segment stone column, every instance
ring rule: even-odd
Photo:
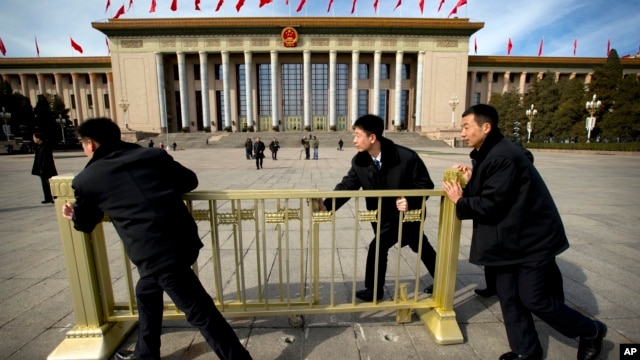
[[[45,78],[44,74],[40,73],[37,73],[36,75],[38,82],[38,90],[40,95],[44,95],[45,93]]]
[[[63,89],[62,84],[63,78],[62,74],[58,73],[54,73],[54,77],[56,85],[56,92],[57,94],[63,102],[64,103],[66,103],[64,97],[63,93]]]
[[[249,127],[254,126],[253,114],[252,79],[253,68],[252,57],[252,52],[247,50],[244,51],[245,63],[245,88],[246,104],[246,108],[247,126]],[[255,126],[256,131],[259,130]]]
[[[116,110],[117,103],[115,97],[114,99],[113,82],[113,74],[112,72],[108,72],[106,73],[107,83],[107,88],[109,104],[109,115],[108,115],[112,120],[116,121],[117,117],[117,108]]]
[[[210,105],[209,100],[209,94],[208,61],[208,53],[205,51],[199,51],[200,68],[201,94],[202,101],[203,123],[203,127],[211,127]]]
[[[167,114],[166,93],[165,81],[164,64],[164,58],[162,53],[156,51],[155,55],[156,61],[156,71],[158,94],[159,107],[160,117],[160,122],[161,130],[164,134],[169,132],[169,127]]]
[[[279,81],[278,72],[279,68],[278,63],[278,53],[275,49],[270,51],[271,67],[271,102],[272,112],[271,110],[272,118],[272,127],[279,127],[279,103],[278,99]]]
[[[352,86],[351,97],[351,125],[355,122],[358,116],[358,100],[359,66],[359,50],[353,50],[352,53],[351,86]]]
[[[182,123],[182,128],[190,128],[189,115],[188,92],[187,80],[186,73],[186,62],[185,53],[179,50],[177,53],[179,81],[180,100]]]
[[[311,127],[311,59],[310,61],[311,54],[309,50],[303,50],[303,105],[304,119],[303,117],[304,124],[304,128]]]
[[[403,55],[403,51],[396,51],[395,77],[395,81],[394,112],[394,126],[399,126],[401,123],[401,104],[402,82],[402,75]]]
[[[329,123],[330,127],[336,128],[337,123],[336,114],[336,74],[337,50],[330,50],[329,65]]]
[[[373,85],[372,104],[371,114],[379,115],[380,78],[381,51],[377,49],[374,53]],[[386,130],[386,123],[385,128]]]
[[[21,86],[21,90],[24,97],[30,98],[28,91],[29,91],[28,86],[28,74],[21,73],[19,75]],[[74,84],[75,86],[75,82],[74,80]]]
[[[491,98],[493,82],[493,71],[489,71],[487,74],[487,96],[486,103],[489,103]]]
[[[79,79],[79,75],[76,73],[72,73],[73,91],[75,100],[75,104],[76,108],[75,110],[79,125],[80,124],[84,122],[84,116],[82,106],[83,102],[81,97],[80,94]]]
[[[510,74],[512,74],[508,71],[506,72],[505,73],[503,79],[503,88],[502,92],[506,94],[509,90],[510,80]]]
[[[89,73],[90,84],[92,100],[92,107],[93,111],[91,112],[90,110],[90,117],[97,117],[101,116],[100,108],[99,104],[100,104],[98,96],[97,85],[97,74],[95,73]]]
[[[224,127],[231,127],[232,125],[231,117],[230,100],[230,90],[229,67],[229,51],[221,51],[222,63],[223,86],[224,108]]]
[[[522,96],[523,95],[526,93],[526,82],[527,72],[522,72],[520,77],[519,86],[520,87],[519,92]]]
[[[423,83],[424,63],[425,51],[419,51],[418,58],[417,68],[416,91],[415,114],[415,131],[420,133],[421,129],[422,109],[423,90]]]

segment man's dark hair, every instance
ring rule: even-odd
[[[369,114],[361,117],[356,120],[351,128],[360,128],[368,135],[375,134],[377,139],[382,138],[382,134],[384,130],[384,123],[383,119],[378,116]]]
[[[33,133],[33,137],[37,138],[38,139],[43,141],[47,141],[47,137],[43,133],[35,132],[37,133]]]
[[[80,138],[89,138],[101,145],[109,144],[113,144],[121,141],[121,131],[117,124],[108,118],[92,118],[79,125],[76,132]]]
[[[472,114],[474,115],[474,118],[478,125],[481,125],[487,122],[491,124],[492,129],[498,129],[499,117],[496,109],[492,106],[485,104],[478,104],[470,107],[462,113],[462,117]]]

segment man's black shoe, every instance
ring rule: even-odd
[[[433,292],[433,285],[429,285],[431,286],[427,286],[424,290],[425,293],[432,294]]]
[[[476,294],[482,297],[491,297],[497,295],[495,289],[491,289],[487,288],[481,289],[476,288],[474,291]]]
[[[580,337],[579,344],[577,359],[580,360],[588,360],[597,359],[600,354],[602,350],[603,342],[607,332],[607,326],[603,323],[596,320],[595,323],[597,330],[597,334],[593,337]]]
[[[543,357],[542,353],[538,354],[526,355],[522,355],[512,352],[507,352],[509,353],[502,354],[499,358],[499,360],[541,360],[544,358]]]
[[[115,359],[120,360],[137,360],[141,359],[132,351],[128,350],[119,350],[121,351],[117,351],[115,355]]]
[[[356,291],[355,295],[358,299],[369,302],[373,301],[374,296],[373,291],[373,290],[368,289],[364,289],[362,290]],[[384,295],[383,291],[378,291],[377,301],[382,299]]]

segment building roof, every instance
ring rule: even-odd
[[[407,18],[324,17],[236,17],[234,18],[174,18],[152,19],[109,19],[105,22],[93,22],[92,26],[109,37],[150,36],[184,36],[207,35],[254,35],[258,34],[271,35],[279,35],[284,27],[293,27],[301,34],[311,35],[315,34],[354,35],[414,35],[469,36],[484,27],[484,22],[471,22],[467,19],[429,19]]]

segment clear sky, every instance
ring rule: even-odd
[[[156,0],[156,12],[149,13],[152,0],[0,0],[0,38],[6,47],[6,57],[37,57],[36,38],[41,57],[74,56],[108,56],[104,34],[92,28],[91,23],[107,21],[124,5],[127,12],[120,18],[252,17],[256,16],[271,17],[277,16],[294,17],[357,17],[446,18],[459,0],[445,0],[441,10],[437,11],[441,0],[424,0],[424,14],[420,13],[419,0],[378,0],[378,10],[374,13],[374,0],[356,0],[355,12],[350,14],[354,0],[333,0],[331,12],[326,11],[331,0],[307,0],[300,13],[295,11],[302,0],[278,0],[259,8],[260,0],[246,0],[240,11],[236,11],[236,5],[240,0],[224,0],[218,12],[214,11],[221,0],[199,0],[201,11],[195,11],[196,0],[177,0],[178,10],[174,12],[169,9],[173,0]],[[577,39],[576,57],[606,57],[608,40],[621,57],[627,54],[636,55],[640,49],[640,0],[467,0],[467,4],[458,9],[457,16],[476,22],[484,22],[485,27],[470,37],[470,54],[474,54],[474,41],[477,42],[477,55],[507,55],[507,44],[510,37],[513,45],[511,56],[537,56],[541,40],[544,39],[543,56],[573,56],[573,43]],[[84,50],[82,55],[71,49],[70,38],[74,39]],[[111,5],[105,13],[108,1]],[[401,5],[394,10],[399,1]]]

